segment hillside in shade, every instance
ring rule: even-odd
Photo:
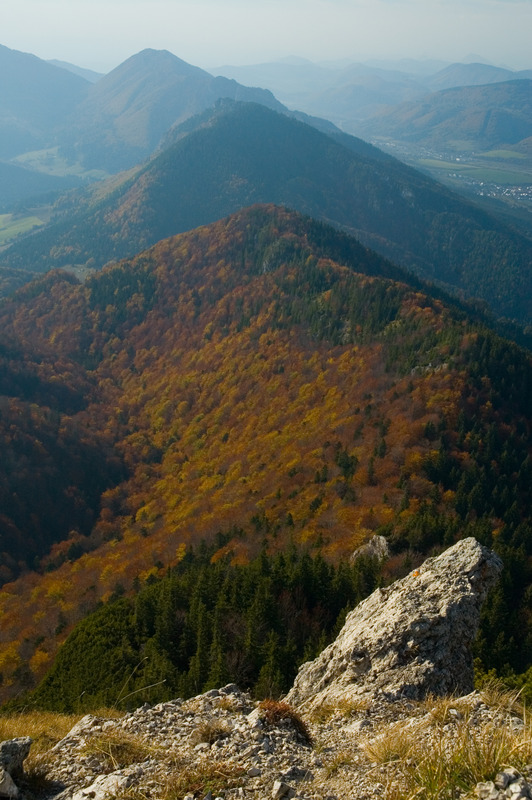
[[[29,54],[10,49],[0,45],[0,73],[2,77],[2,85],[0,93],[0,159],[8,159],[29,150],[36,150],[49,144],[56,134],[63,126],[69,116],[86,95],[90,86],[89,82],[81,77]]]
[[[357,236],[363,243],[415,273],[463,295],[483,299],[495,313],[528,324],[532,319],[532,243],[441,185],[356,138],[340,134],[325,134],[306,124],[255,104],[225,102],[173,131],[163,152],[108,194],[101,193],[97,201],[82,203],[81,210],[66,214],[55,224],[3,252],[0,264],[11,267],[43,271],[55,266],[85,265],[99,267],[111,260],[127,257],[165,237],[217,220],[255,202],[278,203],[331,223]]]
[[[364,134],[381,138],[389,137],[396,141],[411,142],[441,151],[485,151],[506,146],[515,146],[532,136],[532,80],[521,79],[478,86],[463,86],[439,91],[412,102],[401,104],[366,122],[359,130]]]
[[[1,343],[2,447],[0,654],[3,698],[34,685],[52,663],[58,646],[77,622],[105,602],[153,585],[172,567],[182,563],[185,582],[160,585],[170,628],[194,607],[183,652],[200,659],[202,674],[190,672],[190,688],[205,681],[207,640],[225,658],[222,640],[211,640],[219,588],[227,594],[233,567],[253,566],[239,575],[253,600],[243,621],[235,616],[231,641],[244,624],[275,652],[275,630],[267,627],[276,575],[293,581],[293,603],[299,603],[313,653],[334,626],[334,619],[313,615],[316,587],[328,581],[339,608],[357,599],[376,582],[403,573],[425,555],[469,534],[497,550],[505,560],[505,578],[487,606],[478,653],[486,667],[524,672],[531,634],[530,593],[532,530],[530,518],[532,367],[529,354],[477,324],[449,300],[433,298],[398,269],[334,228],[273,206],[256,206],[213,224],[160,242],[141,254],[95,274],[83,284],[57,271],[29,284],[0,306]],[[335,578],[322,564],[339,565],[376,532],[386,537],[392,552],[383,572],[345,571]],[[154,681],[180,653],[163,654],[166,632],[149,633],[158,587],[143,596],[143,641]],[[105,605],[94,630],[120,632],[129,605]],[[118,633],[105,668],[129,663],[127,640]],[[286,663],[291,642],[276,640]],[[289,563],[266,560],[291,551]],[[250,638],[255,660],[265,654]],[[304,553],[323,559],[309,565]]]
[[[0,162],[0,212],[9,208],[21,201],[40,201],[47,196],[57,195],[66,192],[70,189],[79,186],[79,181],[74,178],[58,177],[27,169],[14,164]]]
[[[69,129],[62,139],[63,152],[74,160],[81,161],[87,169],[98,168],[113,172],[133,166],[148,157],[156,148],[164,134],[174,125],[207,108],[220,98],[256,102],[280,110],[284,108],[268,90],[245,87],[235,81],[222,77],[214,77],[205,71],[180,59],[169,52],[146,49],[131,57],[91,86],[86,98],[77,108]]]

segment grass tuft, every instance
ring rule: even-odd
[[[191,737],[193,744],[206,743],[211,745],[216,741],[227,737],[231,730],[228,724],[222,721],[213,719],[204,721],[192,732]]]
[[[305,722],[296,710],[286,702],[266,699],[260,702],[259,707],[261,711],[261,715],[267,725],[278,726],[284,722],[288,722],[302,740],[307,744],[312,745],[312,736],[308,727]]]
[[[116,731],[92,736],[87,739],[82,751],[84,755],[95,756],[100,761],[102,772],[111,772],[143,761],[157,753],[156,749],[150,746],[141,738],[129,733]]]
[[[167,783],[162,792],[161,796],[166,800],[181,800],[187,794],[202,797],[210,791],[215,796],[227,791],[241,787],[246,771],[243,767],[227,762],[213,762],[210,758],[200,763],[192,766],[184,765],[180,768],[176,767],[170,772]]]

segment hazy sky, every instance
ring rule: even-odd
[[[532,68],[532,0],[0,0],[0,44],[35,54],[45,59],[56,58],[101,71],[108,71],[126,58],[144,48],[167,49],[190,63],[207,68],[224,64],[248,64],[295,55],[316,61],[345,58],[356,61],[374,57],[394,57],[434,58],[455,61],[476,53],[491,62],[518,68]]]

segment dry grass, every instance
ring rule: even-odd
[[[459,704],[460,718],[449,714],[449,710],[458,706],[454,698],[446,698],[429,707],[429,718],[420,719],[418,725],[408,726],[396,724],[374,738],[363,743],[362,748],[368,759],[378,767],[382,778],[383,767],[389,789],[386,797],[395,800],[454,800],[464,792],[471,792],[477,783],[495,779],[496,773],[511,765],[519,770],[532,762],[532,725],[526,723],[521,729],[513,730],[510,725],[491,722],[482,725],[470,723],[467,704]]]
[[[356,714],[367,710],[370,705],[370,701],[366,699],[339,698],[333,702],[323,703],[318,706],[313,708],[309,715],[310,720],[316,724],[322,724],[327,722],[333,718],[348,718]]]
[[[187,794],[202,797],[210,791],[215,796],[228,790],[242,786],[246,770],[234,764],[222,761],[214,762],[209,758],[199,764],[176,766],[169,774],[167,783],[161,794],[162,800],[181,800]]]
[[[231,728],[227,723],[221,720],[212,719],[214,720],[205,720],[191,733],[192,744],[207,743],[211,745],[216,741],[226,737],[230,734]]]
[[[324,765],[326,777],[330,778],[334,776],[344,767],[350,767],[353,763],[353,754],[347,751],[342,750],[335,753],[326,761]]]
[[[7,716],[0,716],[0,741],[23,736],[30,736],[33,742],[29,757],[45,752],[62,739],[79,720],[82,715],[70,715],[41,711],[24,712]]]
[[[500,681],[492,680],[485,683],[480,692],[483,702],[491,708],[504,712],[508,712],[513,714],[523,719],[525,712],[525,708],[520,696],[522,692],[515,690],[511,690]]]
[[[471,714],[472,708],[471,704],[462,698],[458,699],[451,696],[443,697],[438,697],[430,695],[420,703],[422,709],[424,709],[428,714],[432,723],[441,726],[460,720],[467,720]]]
[[[100,761],[102,772],[111,772],[141,762],[154,755],[164,758],[165,754],[150,746],[140,737],[123,731],[113,731],[113,732],[94,735],[87,739],[82,751],[83,755],[95,756]]]
[[[415,742],[415,737],[411,729],[406,729],[401,725],[395,725],[376,737],[363,743],[362,748],[367,757],[376,764],[381,765],[405,761],[409,759],[413,750]]]
[[[453,738],[445,737],[442,732],[431,740],[431,746],[422,752],[415,749],[411,752],[410,762],[403,771],[408,790],[404,798],[415,795],[426,800],[440,800],[457,797],[459,791],[470,791],[478,782],[493,780],[498,772],[505,767],[511,765],[519,769],[529,763],[532,756],[532,740],[530,728],[516,734],[507,727],[490,725],[477,730],[464,723],[457,726],[456,734]]]
[[[308,727],[298,712],[291,706],[285,702],[267,699],[260,702],[259,707],[261,711],[261,716],[267,725],[278,726],[284,722],[288,722],[304,742],[308,744],[312,744],[312,736]]]
[[[20,737],[29,736],[33,741],[29,754],[24,763],[24,776],[21,782],[25,795],[30,796],[49,794],[51,783],[47,777],[49,767],[46,753],[65,736],[78,721],[82,715],[70,715],[41,711],[29,711],[0,717],[0,741]]]

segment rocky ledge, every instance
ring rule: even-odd
[[[25,738],[1,744],[0,757],[5,782],[0,795],[67,800],[104,800],[108,798],[171,800],[296,797],[302,800],[328,800],[424,797],[476,797],[482,800],[532,798],[532,738],[530,726],[523,721],[516,700],[498,692],[473,692],[469,645],[476,629],[481,602],[501,570],[501,560],[473,540],[466,539],[392,586],[375,593],[350,614],[338,638],[315,662],[303,665],[287,702],[270,701],[256,702],[232,684],[185,701],[178,699],[111,718],[85,716],[48,752],[34,759],[25,777],[21,768],[31,743]],[[466,687],[467,695],[450,697],[448,692]],[[31,774],[42,777],[38,786]]]
[[[489,590],[496,582],[502,569],[502,562],[496,554],[481,545],[473,538],[465,538],[436,558],[428,559],[421,567],[385,589],[378,589],[351,612],[337,638],[317,659],[302,666],[287,699],[298,706],[303,704],[313,706],[349,699],[383,697],[390,699],[405,697],[420,699],[428,695],[465,694],[473,690],[473,666],[471,646],[478,628],[481,606]]]

